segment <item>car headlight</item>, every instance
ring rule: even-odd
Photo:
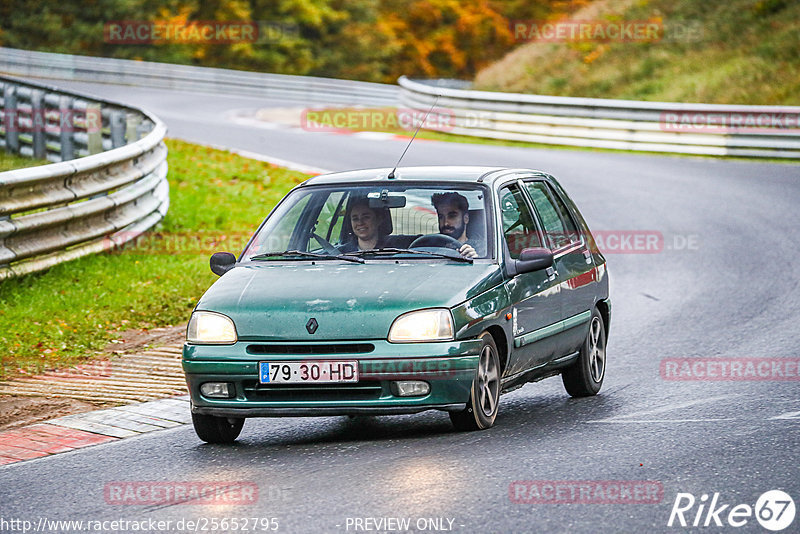
[[[219,313],[203,311],[197,311],[192,314],[187,329],[187,342],[191,343],[210,344],[231,344],[237,342],[237,337],[235,327],[233,321],[228,317]]]
[[[454,339],[452,315],[448,309],[429,309],[406,313],[396,318],[390,329],[388,338],[389,342],[413,342],[436,341],[448,341]]]

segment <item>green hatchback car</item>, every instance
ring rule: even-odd
[[[408,414],[434,409],[447,411],[457,430],[489,429],[497,417],[500,394],[527,383],[560,374],[567,392],[573,396],[595,395],[603,385],[611,308],[606,260],[594,244],[583,217],[554,177],[537,170],[443,166],[349,171],[313,177],[293,189],[270,213],[238,258],[226,251],[211,256],[211,270],[221,276],[198,302],[189,322],[182,363],[191,396],[193,426],[201,440],[217,444],[236,440],[247,417]]]

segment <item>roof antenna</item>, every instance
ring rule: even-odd
[[[436,95],[436,97],[433,104],[426,114],[423,119],[419,124],[414,134],[401,155],[392,171],[388,175],[388,179],[395,179],[395,172],[401,161],[405,155],[411,144],[416,137],[421,127],[424,123],[431,112],[434,109],[438,102],[440,95]]]

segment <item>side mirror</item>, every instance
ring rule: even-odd
[[[236,258],[231,252],[215,252],[210,259],[210,268],[212,272],[220,276],[231,270],[236,262]]]
[[[515,273],[513,274],[520,274],[545,269],[553,265],[553,254],[548,248],[526,248],[521,251],[519,259],[513,260]]]

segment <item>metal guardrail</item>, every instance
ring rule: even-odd
[[[436,80],[421,82],[401,77],[398,82],[402,89],[400,99],[404,106],[427,112],[438,95],[438,117],[435,109],[426,125],[428,129],[463,135],[546,144],[657,152],[726,156],[800,158],[800,106],[757,106],[690,104],[544,96],[456,89]],[[670,117],[729,118],[735,117],[776,117],[786,127],[752,127],[738,128],[688,125],[685,129]]]
[[[0,47],[0,72],[24,76],[122,84],[152,88],[165,88],[183,91],[194,91],[253,96],[306,103],[341,104],[377,106],[392,106],[398,104],[399,88],[393,85],[314,77],[285,75],[183,65],[29,51]]]
[[[467,90],[462,83],[451,80],[413,81],[405,77],[399,79],[399,86],[323,78],[271,74],[181,65],[37,52],[0,47],[0,71],[22,75],[131,85],[252,96],[305,103],[376,106],[403,106],[426,111],[438,94],[440,114],[425,124],[427,128],[470,136],[557,145],[700,155],[784,158],[800,158],[800,107],[788,106],[772,107],[669,103],[545,96]],[[672,127],[666,118],[668,113],[698,115],[787,115],[795,127],[715,128]]]
[[[43,158],[58,163],[0,172],[0,280],[46,269],[58,263],[118,246],[134,238],[163,219],[169,206],[165,136],[167,127],[157,118],[143,111],[123,105],[12,78],[0,77],[0,149],[23,156]]]

